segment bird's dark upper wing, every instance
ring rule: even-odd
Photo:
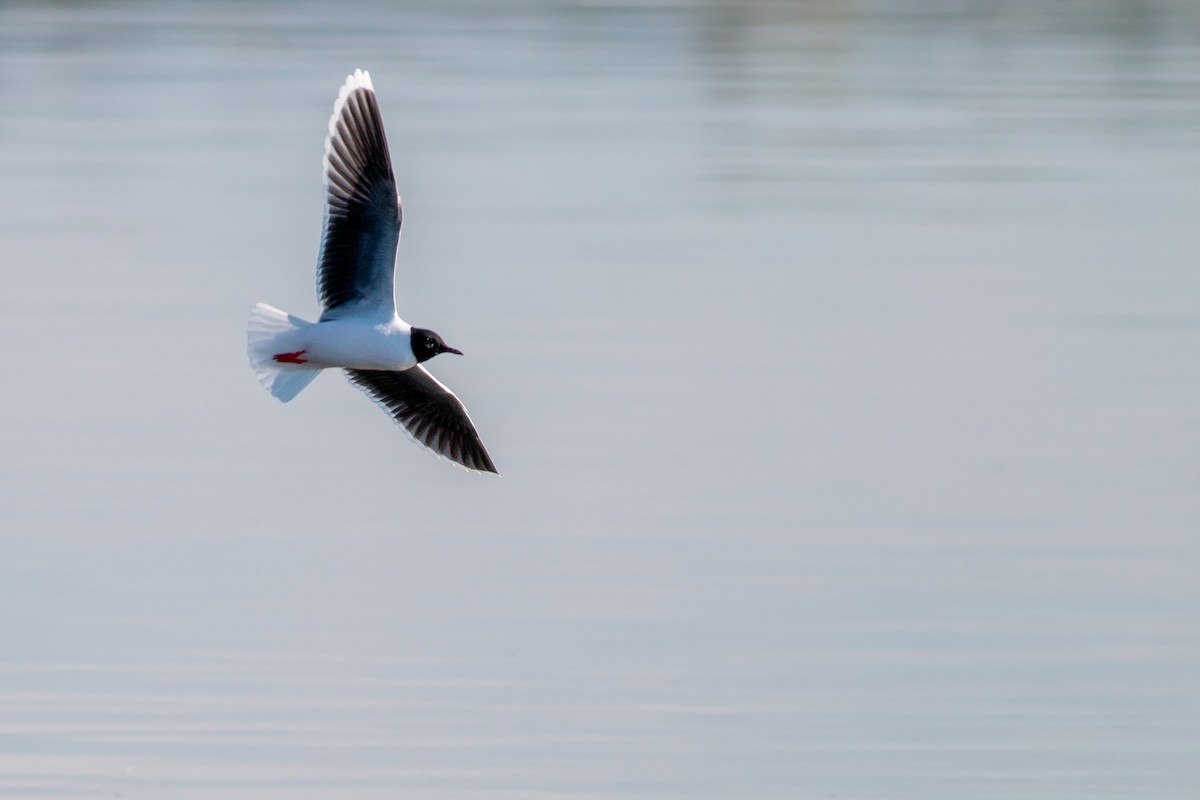
[[[325,206],[323,234],[317,272],[318,295],[324,309],[322,319],[338,315],[336,310],[345,307],[366,310],[395,311],[394,288],[395,257],[401,225],[401,209],[380,112],[368,72],[357,70],[342,87],[334,107],[325,144],[324,167]]]
[[[436,453],[470,470],[497,473],[496,469],[463,405],[450,390],[434,378],[421,365],[402,371],[360,370],[350,369],[344,370],[349,380],[364,391],[406,429],[413,439]]]

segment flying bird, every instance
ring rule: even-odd
[[[263,303],[256,304],[248,324],[248,357],[258,379],[278,400],[289,402],[325,368],[341,368],[351,383],[366,392],[418,443],[471,471],[497,473],[496,469],[460,399],[426,370],[422,363],[442,353],[462,354],[432,330],[409,325],[397,315],[394,285],[395,258],[401,227],[402,213],[381,116],[369,72],[357,69],[344,83],[335,102],[324,147],[324,225],[317,267],[317,291],[323,312],[314,324]]]

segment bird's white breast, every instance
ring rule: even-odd
[[[324,321],[310,328],[306,358],[314,366],[359,369],[400,370],[408,369],[417,363],[411,348],[411,327],[395,316],[390,320],[383,321],[351,317]]]

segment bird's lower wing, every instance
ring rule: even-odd
[[[344,371],[350,382],[364,391],[402,426],[414,440],[437,454],[471,470],[493,473],[497,472],[464,406],[450,390],[434,378],[421,365],[402,371],[366,370],[348,369]]]

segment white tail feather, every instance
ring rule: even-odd
[[[248,356],[257,378],[275,397],[284,402],[291,400],[320,373],[321,369],[299,364],[278,362],[273,358],[276,354],[295,351],[303,348],[300,344],[300,332],[314,324],[263,303],[258,303],[252,311],[247,328],[248,340]]]

